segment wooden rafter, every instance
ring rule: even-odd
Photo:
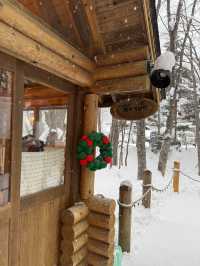
[[[62,16],[60,16],[60,20],[63,26],[63,27],[67,27],[67,25],[72,29],[76,38],[77,43],[78,43],[81,48],[84,48],[84,44],[82,40],[81,36],[76,24],[71,8],[70,3],[70,1],[62,1],[60,5],[58,5],[58,1],[56,0],[52,0],[53,5],[54,3],[55,10],[57,10],[58,14],[60,10],[58,9],[62,8],[63,9],[62,14]],[[69,23],[70,21],[70,25],[68,25]]]
[[[60,77],[72,82],[73,83],[83,87],[90,87],[93,83],[91,74],[78,66],[65,59],[61,56],[53,52],[44,46],[40,45],[35,41],[27,37],[21,33],[15,30],[11,27],[4,23],[0,22],[0,48],[7,53],[15,56],[15,57],[25,61],[31,64],[36,65],[41,68],[55,74]]]
[[[15,1],[7,0],[0,0],[1,7],[0,10],[0,19],[12,27],[13,27],[28,37],[34,40],[55,52],[55,53],[59,54],[71,62],[90,72],[94,72],[95,64],[89,59],[79,51],[66,42],[51,29],[49,25],[44,23],[40,21],[35,17],[26,9],[21,5]]]
[[[119,78],[110,80],[106,80],[98,81],[95,84],[90,90],[92,92],[101,95],[108,94],[127,93],[148,93],[150,90],[151,85],[150,84],[149,76],[148,75],[144,75],[142,76],[126,78]]]
[[[145,0],[142,0],[142,2],[144,17],[145,23],[147,36],[148,38],[148,42],[150,49],[152,59],[155,60],[156,58],[156,47],[154,37],[152,22],[151,20],[150,13],[149,1]]]
[[[97,18],[95,10],[95,7],[94,0],[82,0],[84,6],[88,21],[91,31],[94,43],[95,48],[97,53],[101,52],[105,53],[106,51],[106,49],[102,38],[98,24]]]
[[[99,66],[105,66],[118,64],[130,62],[145,60],[148,60],[150,56],[148,46],[145,46],[137,48],[133,49],[130,49],[123,51],[112,53],[108,53],[110,54],[96,56],[96,64]]]
[[[106,80],[123,77],[131,77],[143,75],[147,74],[147,64],[146,60],[142,60],[144,61],[140,61],[131,63],[127,63],[111,66],[101,67],[97,68],[94,74],[94,79],[95,81],[100,80]]]

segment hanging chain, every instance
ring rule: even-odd
[[[180,171],[180,175],[181,174],[185,177],[195,182],[196,182],[200,183],[200,178],[199,180],[192,177],[182,171]]]
[[[159,192],[163,193],[167,191],[171,185],[173,180],[173,177],[172,177],[165,187],[161,189],[156,187],[152,185],[152,191]]]
[[[120,206],[126,208],[132,208],[137,206],[141,206],[142,204],[142,202],[147,196],[150,192],[151,190],[151,186],[142,196],[135,201],[129,204],[127,204],[120,202],[120,200],[117,201],[119,205]]]

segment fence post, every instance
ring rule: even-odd
[[[174,192],[179,192],[179,187],[180,171],[180,162],[178,161],[174,161],[174,166],[173,181],[173,188]]]
[[[152,175],[151,171],[147,170],[144,171],[143,180],[143,195],[148,191],[151,186],[152,182]],[[151,189],[148,194],[143,198],[142,203],[145,208],[150,208],[151,206]]]
[[[127,207],[120,205],[119,206],[119,244],[121,247],[123,252],[130,252],[131,246],[131,225],[132,211],[132,207],[127,205],[130,205],[131,205],[132,201],[132,185],[129,181],[125,181],[120,184],[119,201],[121,203],[126,205],[128,206]]]

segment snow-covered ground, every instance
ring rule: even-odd
[[[200,266],[200,247],[199,243],[200,235],[200,214],[199,210],[200,202],[200,183],[193,182],[181,175],[180,186],[180,194],[173,193],[171,187],[167,193],[159,193],[153,192],[152,201],[152,207],[149,211],[141,207],[137,207],[133,209],[132,226],[132,250],[130,254],[124,254],[123,259],[123,266]],[[119,184],[124,180],[130,180],[133,185],[133,200],[137,199],[141,194],[141,182],[137,180],[137,162],[136,149],[132,146],[130,149],[130,153],[128,166],[120,169],[116,168],[103,170],[96,173],[96,193],[102,193],[106,196],[111,198],[118,199]],[[158,187],[164,187],[172,176],[173,160],[180,160],[181,164],[181,170],[197,179],[197,159],[196,150],[192,147],[187,150],[183,149],[182,152],[175,151],[171,152],[168,164],[166,177],[164,179],[157,170],[157,166],[158,156],[152,153],[147,148],[147,155],[148,169],[152,171],[153,175],[153,184]],[[118,207],[116,211],[116,217],[118,214]],[[115,225],[117,230],[118,224]],[[117,233],[116,235],[116,243],[117,241]]]

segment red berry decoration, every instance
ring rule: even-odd
[[[83,166],[87,166],[88,162],[86,159],[82,159],[84,160],[80,160],[80,165]]]
[[[109,144],[110,142],[109,138],[106,136],[104,136],[102,140],[103,144]]]
[[[94,171],[101,169],[106,168],[107,164],[110,164],[112,161],[112,150],[111,145],[106,145],[111,143],[110,142],[109,138],[102,133],[98,132],[92,132],[92,133],[82,136],[82,137],[78,146],[77,151],[78,158],[81,166],[86,166],[89,170]],[[96,147],[99,147],[100,153],[95,159],[94,155],[96,150]]]
[[[94,160],[94,156],[92,155],[88,155],[86,159],[88,163],[89,162],[92,162]]]
[[[86,141],[88,138],[85,134],[84,136],[82,136],[81,140],[82,140]]]
[[[109,164],[112,162],[112,158],[110,157],[106,157],[105,156],[104,161]]]
[[[89,147],[92,147],[93,145],[93,141],[89,139],[86,140],[86,141]]]

